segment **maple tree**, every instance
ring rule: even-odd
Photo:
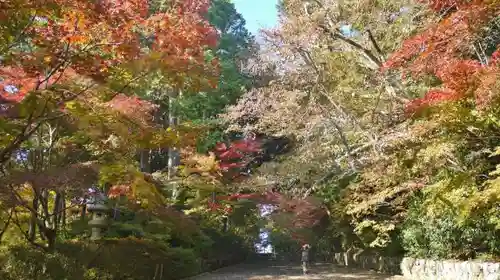
[[[423,198],[416,199],[422,206],[415,206],[409,213],[408,226],[404,231],[404,245],[412,254],[425,256],[431,254],[441,257],[469,258],[481,253],[495,256],[499,252],[494,248],[476,248],[474,242],[493,242],[490,235],[495,235],[498,230],[498,220],[491,215],[498,204],[498,187],[496,180],[497,163],[495,159],[496,144],[487,140],[482,142],[483,137],[496,138],[498,125],[494,117],[498,101],[498,79],[500,70],[497,58],[500,46],[497,41],[490,42],[488,47],[483,38],[494,37],[494,30],[487,27],[497,22],[500,6],[496,1],[429,1],[428,7],[436,12],[449,11],[443,19],[429,26],[418,34],[404,41],[401,47],[385,62],[384,69],[402,69],[416,79],[431,76],[438,78],[439,88],[433,87],[422,97],[414,99],[407,104],[405,110],[409,117],[419,118],[439,136],[427,136],[429,143],[422,142],[423,149],[434,153],[433,159],[426,164],[431,171],[436,166],[443,166],[450,171],[445,175],[436,170],[433,176],[422,181],[426,183]],[[431,244],[428,239],[438,232],[431,227],[417,230],[424,221],[442,225],[448,221],[453,221],[451,226],[444,227],[456,230],[458,236],[452,235],[448,236],[445,242],[449,244],[458,244],[460,239],[468,235],[467,227],[477,227],[481,233],[468,237],[473,241],[463,245],[463,251],[447,252],[441,243]],[[491,179],[470,181],[469,177],[484,176]],[[452,166],[464,166],[457,172]],[[433,145],[439,145],[441,152],[437,151]],[[427,245],[434,253],[423,249]],[[479,149],[476,140],[482,143]],[[471,155],[475,164],[470,163]],[[467,193],[464,197],[457,193]],[[448,164],[442,161],[447,158]],[[470,133],[476,136],[470,138]]]
[[[215,147],[215,152],[219,160],[219,166],[226,176],[234,180],[237,177],[244,175],[250,167],[249,165],[253,162],[258,154],[262,152],[262,142],[254,135],[250,135],[242,139],[233,141],[226,145],[226,143],[220,142]]]
[[[263,31],[269,53],[261,52],[261,59],[269,61],[277,67],[272,81],[249,91],[224,116],[231,129],[239,131],[253,130],[257,132],[290,137],[294,143],[292,151],[277,161],[266,162],[255,171],[247,184],[260,185],[276,182],[276,189],[297,198],[319,196],[328,207],[329,236],[339,236],[335,248],[344,250],[380,250],[381,254],[410,252],[421,257],[469,258],[476,254],[499,254],[493,247],[474,248],[477,241],[493,242],[498,220],[492,214],[498,202],[496,179],[496,156],[488,157],[489,152],[496,150],[497,128],[496,110],[498,86],[498,1],[363,1],[364,6],[358,1],[289,1],[280,3],[280,24],[276,29]],[[427,219],[445,227],[451,239],[439,239],[437,231],[428,226],[423,234],[417,230]],[[459,243],[460,235],[475,241],[467,244]],[[471,235],[472,228],[481,228],[475,235]],[[456,246],[457,250],[445,250],[446,246]],[[434,250],[425,250],[427,245],[436,246]],[[418,243],[426,238],[430,240],[428,244]],[[409,205],[418,200],[416,209]]]
[[[457,10],[438,23],[415,36],[404,41],[401,49],[391,55],[384,67],[388,68],[405,67],[405,71],[409,72],[418,77],[428,73],[434,75],[442,81],[442,88],[429,91],[423,98],[414,100],[407,104],[407,111],[414,111],[441,101],[462,99],[471,94],[476,98],[476,104],[481,108],[491,97],[473,93],[477,90],[485,95],[488,87],[492,85],[491,79],[495,77],[497,71],[495,54],[491,54],[491,61],[480,61],[485,54],[478,54],[480,59],[464,59],[462,55],[473,54],[473,49],[469,46],[473,45],[481,28],[498,16],[499,8],[494,1],[477,1],[470,3],[466,1],[433,1],[429,3],[429,7],[438,11],[452,7]]]
[[[2,24],[0,35],[4,39],[0,46],[1,63],[0,72],[1,122],[0,161],[3,173],[1,180],[5,185],[2,190],[2,207],[23,206],[18,214],[31,216],[30,229],[25,238],[33,244],[52,251],[63,211],[81,204],[62,206],[69,195],[82,196],[91,185],[100,184],[113,197],[118,193],[128,195],[152,206],[164,204],[164,200],[153,180],[136,169],[135,158],[139,150],[178,145],[189,145],[193,144],[192,133],[187,126],[179,126],[175,130],[164,127],[157,121],[159,106],[134,93],[144,90],[144,84],[157,74],[163,76],[162,82],[176,89],[213,87],[217,78],[217,60],[206,58],[205,49],[217,43],[217,34],[204,17],[210,4],[208,1],[173,1],[163,8],[150,10],[149,1],[3,1],[0,5]],[[37,243],[35,236],[37,226],[48,246]],[[48,214],[51,202],[56,205],[52,214]],[[55,197],[48,196],[48,192],[55,192]],[[89,165],[93,168],[76,168]],[[20,223],[17,213],[15,221]]]
[[[163,162],[154,162],[169,149],[189,149],[195,146],[201,129],[187,120],[179,123],[166,122],[172,115],[172,99],[185,93],[191,97],[201,92],[219,92],[215,87],[225,85],[236,94],[241,91],[241,74],[223,82],[219,81],[220,63],[213,50],[234,47],[232,42],[220,43],[216,28],[209,23],[210,13],[224,16],[224,7],[232,7],[224,1],[210,12],[211,2],[202,0],[146,1],[80,1],[52,0],[47,1],[15,0],[0,3],[0,135],[0,218],[0,240],[2,244],[0,278],[12,279],[39,278],[50,279],[91,277],[148,279],[162,277],[167,270],[168,277],[183,277],[216,267],[221,263],[239,261],[247,251],[254,234],[256,219],[252,211],[245,211],[245,218],[251,221],[222,234],[213,223],[217,218],[191,207],[189,214],[180,212],[173,198],[175,178],[167,178]],[[109,217],[113,221],[106,233],[106,248],[97,261],[85,258],[87,246],[88,219],[86,206],[95,195],[107,195],[107,203],[112,209]],[[169,264],[167,269],[155,265],[148,256],[141,259],[144,270],[130,271],[117,256],[135,257],[140,250]],[[228,14],[230,22],[242,33],[245,29],[241,16],[234,11]],[[39,273],[49,259],[61,264],[64,269]],[[244,46],[252,37],[243,33],[236,51],[238,55],[245,53]],[[234,74],[236,61],[230,56],[226,61],[226,73]],[[35,261],[24,262],[20,255],[26,253],[41,257]],[[80,269],[92,262],[99,263],[93,269]],[[66,251],[76,249],[79,253],[66,256]]]
[[[208,202],[208,206],[211,211],[220,212],[221,214],[229,216],[233,213],[235,207],[243,201],[248,201],[260,205],[273,206],[274,208],[270,217],[273,222],[275,227],[287,232],[297,241],[305,241],[311,238],[306,232],[316,227],[321,221],[326,214],[320,203],[311,198],[300,200],[294,199],[280,193],[271,191],[264,192],[240,193],[234,193],[229,195],[217,196],[213,200]]]
[[[287,196],[272,190],[263,190],[259,185],[253,185],[252,179],[254,170],[263,162],[266,154],[273,151],[267,151],[263,144],[264,140],[252,133],[248,133],[244,138],[226,142],[219,142],[208,156],[192,155],[183,164],[184,176],[200,175],[206,178],[210,178],[216,187],[212,189],[212,194],[203,198],[207,205],[207,210],[228,219],[235,219],[238,214],[233,212],[247,202],[254,206],[259,205],[272,205],[276,207],[274,215],[270,218],[284,230],[292,232],[297,240],[310,238],[300,231],[306,231],[315,227],[326,213],[320,204],[310,198],[303,200]],[[286,216],[291,216],[292,218],[282,219]],[[267,189],[273,189],[268,184]]]
[[[215,146],[213,151],[210,151],[208,155],[203,155],[196,153],[191,149],[184,149],[183,157],[184,159],[182,176],[188,177],[194,174],[212,178],[216,184],[223,184],[233,182],[247,178],[251,171],[251,164],[255,162],[259,155],[263,153],[262,141],[254,135],[250,135],[241,139],[226,142],[218,142]]]
[[[107,84],[118,81],[123,85],[122,91],[135,81],[153,71],[161,70],[168,72],[174,86],[179,87],[185,86],[183,79],[200,69],[206,74],[207,65],[203,52],[204,48],[215,43],[216,36],[213,30],[202,17],[208,6],[208,2],[174,2],[170,13],[162,11],[149,16],[147,2],[137,1],[126,1],[122,3],[104,2],[100,3],[63,1],[45,2],[26,2],[3,2],[2,17],[10,19],[15,17],[13,13],[24,13],[31,18],[22,29],[6,30],[4,36],[11,37],[18,32],[21,36],[15,37],[3,53],[2,82],[2,96],[8,107],[34,106],[34,100],[29,98],[28,93],[38,102],[43,101],[49,105],[14,117],[10,115],[6,120],[26,118],[24,125],[29,129],[14,136],[16,140],[9,143],[2,149],[2,162],[5,163],[11,152],[27,139],[46,118],[78,117],[88,109],[101,110],[100,114],[108,114],[113,118],[114,111],[141,126],[135,135],[139,137],[145,137],[147,127],[151,127],[151,117],[154,107],[134,97],[130,98],[114,92],[114,88],[106,89]],[[141,38],[150,38],[151,42],[149,48],[141,42]],[[92,127],[91,123],[81,122],[80,127]],[[28,43],[29,51],[22,46]]]

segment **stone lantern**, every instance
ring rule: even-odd
[[[107,198],[103,194],[99,193],[95,193],[92,197],[87,205],[87,209],[91,214],[91,219],[88,224],[92,229],[91,240],[98,240],[102,238],[102,230],[108,226],[107,214],[109,209],[105,204]]]

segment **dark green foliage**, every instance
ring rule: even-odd
[[[459,220],[455,213],[448,211],[441,215],[436,217],[431,217],[426,215],[422,208],[422,204],[420,200],[416,199],[409,211],[408,217],[404,225],[404,229],[402,233],[402,242],[409,256],[438,259],[455,259],[488,258],[500,255],[500,239],[498,239],[500,231],[495,229],[488,221],[488,217],[479,217],[462,221]]]
[[[208,119],[213,119],[229,105],[234,104],[244,91],[250,87],[252,82],[249,76],[244,73],[242,67],[246,62],[254,53],[254,38],[245,27],[245,21],[242,16],[236,10],[232,2],[225,0],[216,0],[211,2],[211,6],[208,13],[209,22],[220,31],[220,36],[217,47],[213,49],[213,52],[218,59],[220,64],[220,71],[219,82],[217,88],[213,90],[199,94],[187,94],[179,98],[175,104],[174,109],[177,115],[183,120],[198,121],[204,121]]]
[[[246,247],[243,239],[230,233],[222,233],[213,229],[205,229],[204,232],[210,239],[213,242],[211,246],[200,252],[203,260],[203,270],[211,270],[239,262],[243,261],[248,255],[250,250]]]
[[[272,230],[269,235],[269,239],[277,255],[281,258],[288,258],[298,260],[300,251],[300,243],[288,234],[277,230]]]
[[[146,211],[135,211],[121,207],[114,215],[114,220],[106,231],[106,239],[96,243],[84,238],[89,235],[88,219],[78,220],[71,223],[71,229],[61,236],[54,253],[48,253],[30,246],[16,245],[0,251],[0,279],[5,280],[148,280],[155,279],[170,280],[179,279],[243,261],[252,249],[245,242],[243,238],[230,232],[223,233],[213,228],[197,224],[184,214],[176,211],[168,212],[158,216]]]
[[[60,244],[56,253],[46,254],[35,249],[24,247],[12,247],[5,255],[3,270],[6,276],[1,279],[38,280],[116,280],[120,279],[135,280],[148,280],[159,274],[160,267],[163,263],[163,280],[177,279],[195,274],[201,270],[200,261],[191,249],[161,247],[158,243],[131,238],[115,240],[107,240],[100,244],[89,244],[82,242],[68,242]]]
[[[197,152],[202,153],[206,153],[209,151],[213,150],[213,149],[218,142],[222,142],[225,138],[225,134],[223,130],[216,124],[212,126],[210,126],[210,129],[200,136],[197,142]]]
[[[149,221],[148,225],[117,223],[106,234],[118,237],[118,239],[107,239],[97,243],[90,243],[83,241],[64,241],[58,244],[55,252],[49,254],[35,248],[22,246],[14,246],[0,254],[0,275],[2,280],[141,280],[151,280],[155,275],[159,277],[163,264],[163,280],[179,279],[199,273],[238,263],[245,259],[249,251],[242,238],[230,233],[223,234],[215,230],[208,229],[193,235],[175,231],[175,226],[172,230],[172,238],[166,233],[162,236],[156,229],[162,228]],[[174,248],[170,247],[171,243],[176,243]]]
[[[227,0],[211,0],[211,6],[208,13],[209,22],[219,30],[222,35],[219,40],[219,44],[217,48],[218,54],[222,57],[226,56],[230,57],[235,54],[244,55],[252,45],[252,36],[245,27],[245,21],[241,14],[237,12],[233,3]]]

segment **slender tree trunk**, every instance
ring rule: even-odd
[[[38,218],[39,204],[38,198],[39,199],[38,193],[34,188],[34,196],[32,202],[33,208],[34,210],[31,214],[30,223],[29,221],[28,237],[30,241],[34,241],[36,236],[37,222]]]
[[[49,211],[49,192],[47,189],[43,189],[41,193],[40,200],[41,207],[44,223],[46,227],[48,227],[52,226],[52,222],[51,215]]]
[[[153,150],[149,149],[144,149],[139,152],[140,160],[139,158],[140,163],[140,169],[142,172],[151,173],[155,171],[156,170],[155,166],[154,168],[152,163],[153,155]],[[158,123],[160,121],[161,117],[157,112],[153,117],[153,122],[157,122]]]
[[[66,196],[64,190],[61,194],[62,198],[61,199],[61,211],[59,216],[60,218],[59,222],[62,228],[65,229],[66,225],[66,210],[67,212],[66,205]]]
[[[169,179],[174,179],[176,172],[176,168],[179,163],[179,153],[177,147],[169,147],[168,152],[168,159],[167,166],[168,170],[167,177]],[[171,96],[169,97],[168,102],[169,106],[168,107],[167,127],[172,128],[170,129],[175,129],[178,123],[178,119],[175,114],[173,110],[173,105],[176,98],[180,96],[180,92],[173,92]],[[176,203],[179,196],[179,190],[177,184],[172,184],[172,200]]]
[[[86,205],[87,204],[83,204],[81,208],[80,216],[80,220],[84,220],[86,216],[86,210],[87,212]]]
[[[150,173],[151,172],[150,155],[150,151],[149,149],[145,149],[140,152],[140,167],[142,172],[146,172]]]
[[[52,223],[53,229],[57,232],[59,228],[61,219],[60,219],[62,211],[63,211],[62,204],[62,200],[63,198],[61,192],[56,192],[56,194],[54,202],[54,207],[52,215]]]
[[[229,217],[225,216],[224,218],[223,216],[223,232],[227,232],[229,229]]]
[[[168,151],[168,178],[171,179],[175,176],[175,170],[178,164],[178,155],[179,157],[178,149],[175,147],[170,147]],[[172,129],[175,129],[178,123],[178,119],[172,109],[175,98],[180,95],[178,93],[174,93],[173,97],[170,97],[169,100],[168,122],[168,127]]]

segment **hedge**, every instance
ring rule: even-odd
[[[11,280],[136,280],[149,280],[155,278],[155,273],[159,275],[162,267],[162,280],[173,280],[197,274],[201,271],[201,261],[192,249],[163,247],[157,243],[149,241],[130,238],[124,239],[106,240],[99,244],[77,241],[60,243],[55,253],[48,253],[29,247],[19,246],[9,248],[0,260],[0,279]]]

